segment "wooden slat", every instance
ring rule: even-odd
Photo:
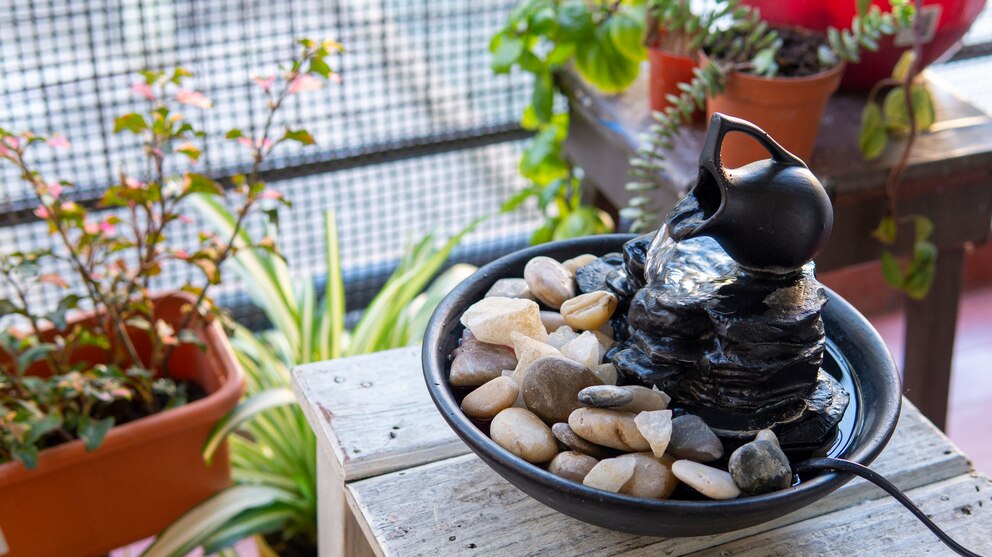
[[[378,542],[377,554],[394,555],[478,554],[523,555],[533,554],[544,548],[556,548],[557,555],[610,555],[650,546],[650,554],[680,554],[700,550],[847,507],[866,499],[881,497],[883,492],[857,479],[818,503],[770,523],[727,534],[684,539],[663,539],[632,536],[594,527],[556,512],[519,491],[500,477],[473,454],[458,457],[347,484],[346,496],[363,529]],[[893,439],[873,467],[905,490],[968,473],[970,469],[967,458],[908,403]]]
[[[421,370],[419,347],[411,347],[299,366],[293,370],[293,387],[321,448],[334,455],[331,464],[335,474],[345,482],[368,477],[466,453],[468,449],[456,436],[441,417],[429,397]]]
[[[696,554],[700,557],[716,554],[722,557],[758,557],[808,555],[827,556],[874,555],[952,555],[949,549],[941,544],[933,534],[913,518],[907,510],[891,498],[866,502],[834,513],[739,540]],[[928,516],[959,543],[973,551],[985,554],[992,545],[992,482],[986,477],[976,473],[961,476],[914,490],[909,493],[913,501],[923,509]]]

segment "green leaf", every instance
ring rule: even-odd
[[[911,98],[913,106],[916,128],[919,131],[924,131],[930,128],[934,123],[936,119],[936,113],[934,103],[927,87],[923,84],[917,84],[912,86],[911,91]]]
[[[299,142],[303,145],[312,145],[316,143],[315,141],[308,131],[303,129],[293,130],[287,128],[282,139]]]
[[[562,3],[558,11],[558,26],[564,38],[569,41],[581,44],[589,38],[588,36],[594,31],[595,27],[592,14],[586,3],[581,0],[570,0]]]
[[[862,112],[861,119],[861,128],[859,133],[858,144],[860,150],[863,156],[866,160],[872,160],[880,156],[884,151],[887,144],[888,138],[880,107],[875,102],[869,102],[865,106]]]
[[[872,4],[872,0],[856,0],[857,15],[863,16],[867,13],[869,9]]]
[[[535,76],[534,87],[531,105],[533,107],[534,113],[539,123],[546,123],[551,120],[553,113],[554,86],[552,77],[550,73],[546,72]]]
[[[56,345],[49,343],[45,343],[32,346],[19,354],[17,358],[17,369],[24,371],[32,364],[41,361],[56,349]]]
[[[507,199],[502,205],[500,211],[504,213],[510,212],[516,209],[528,199],[536,194],[536,190],[533,188],[526,188],[517,192]]]
[[[324,300],[324,308],[322,313],[318,344],[321,360],[340,358],[343,351],[345,327],[345,293],[341,266],[340,251],[336,222],[336,216],[334,210],[327,210],[325,214],[324,222],[325,226],[325,257],[327,269]]]
[[[637,19],[624,12],[615,12],[607,22],[608,34],[616,51],[629,60],[640,61],[646,59],[646,50],[643,43],[644,27],[643,19]]]
[[[900,83],[905,82],[912,67],[915,61],[915,53],[910,49],[903,52],[893,69],[892,74],[892,78]]]
[[[886,283],[893,288],[898,289],[902,289],[904,282],[903,272],[900,263],[890,251],[884,251],[881,256],[881,272]]]
[[[298,515],[293,507],[282,502],[277,502],[270,505],[246,511],[238,515],[202,542],[203,555],[212,555],[224,549],[232,546],[236,543],[253,535],[264,535],[284,530],[285,525]]]
[[[225,138],[230,139],[235,139],[244,136],[243,131],[239,129],[231,129],[225,134]]]
[[[554,218],[548,218],[532,235],[530,239],[531,245],[539,245],[551,241],[553,237],[556,228],[560,219]]]
[[[24,446],[35,445],[45,436],[61,427],[63,423],[62,415],[53,412],[44,415],[39,418],[33,418],[30,424],[30,429],[24,440]]]
[[[919,241],[914,244],[913,257],[909,264],[904,283],[904,290],[911,299],[920,300],[926,297],[932,285],[936,269],[937,250],[935,245],[927,241]]]
[[[934,228],[933,220],[921,215],[917,215],[913,217],[915,236],[915,242],[919,243],[928,240],[930,237]]]
[[[490,44],[490,50],[492,54],[491,67],[496,74],[508,72],[520,57],[524,50],[524,43],[519,37],[505,32],[501,32],[494,36]]]
[[[223,195],[223,188],[218,182],[204,175],[195,173],[186,173],[184,176],[186,189],[186,193],[193,194],[198,193],[219,196]]]
[[[27,446],[15,447],[11,449],[11,455],[15,461],[20,461],[29,470],[36,468],[37,464],[38,450],[37,446],[31,445]]]
[[[214,534],[224,528],[241,513],[255,509],[267,507],[279,502],[292,503],[296,498],[292,492],[268,486],[242,485],[235,485],[215,495],[191,509],[165,529],[152,544],[142,553],[142,557],[173,557],[177,555],[185,555],[209,539]]]
[[[538,196],[538,206],[542,212],[546,210],[547,206],[557,197],[563,192],[563,190],[567,183],[565,179],[555,179],[543,188],[541,190]]]
[[[326,79],[329,78],[332,73],[331,69],[327,64],[323,57],[317,56],[311,59],[308,73],[314,73]]]
[[[85,441],[87,451],[92,451],[98,448],[102,444],[105,437],[113,426],[115,421],[113,417],[109,417],[97,420],[93,419],[88,416],[84,416],[81,422],[78,432],[79,437]]]
[[[904,96],[904,88],[900,85],[890,90],[885,96],[882,109],[886,123],[888,129],[898,133],[905,133],[909,131],[909,115]]]
[[[568,62],[574,55],[576,51],[576,44],[573,42],[559,42],[551,50],[546,57],[545,61],[550,67],[554,68],[562,65]]]
[[[135,134],[139,134],[148,129],[147,123],[142,115],[137,113],[131,113],[115,118],[114,123],[114,133],[118,133],[124,130],[130,131]]]
[[[878,227],[870,234],[874,237],[879,240],[882,244],[889,245],[893,244],[896,240],[898,231],[895,219],[889,216],[887,216],[880,220]]]
[[[286,388],[264,391],[250,397],[239,403],[237,407],[215,424],[203,446],[201,453],[205,461],[210,464],[216,451],[231,432],[236,430],[259,414],[271,409],[296,403],[296,398],[292,391]]]
[[[605,93],[619,93],[631,85],[639,73],[639,65],[637,61],[628,59],[619,53],[614,47],[608,35],[608,31],[604,27],[600,27],[595,30],[592,38],[577,51],[575,59],[575,67],[582,78]]]

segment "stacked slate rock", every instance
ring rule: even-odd
[[[773,429],[785,450],[821,447],[831,442],[850,397],[834,379],[820,369],[826,340],[820,313],[826,300],[823,287],[814,277],[812,262],[790,272],[772,273],[740,267],[712,238],[701,236],[674,242],[663,228],[656,234],[641,236],[625,244],[623,254],[611,254],[576,270],[576,282],[582,292],[605,289],[619,296],[621,309],[612,323],[619,343],[606,355],[617,367],[622,382],[656,386],[671,395],[674,404],[703,419],[729,448],[752,440],[760,429]]]

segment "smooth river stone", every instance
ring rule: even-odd
[[[632,476],[621,488],[619,493],[638,497],[664,499],[669,497],[679,482],[670,469],[672,461],[668,459],[668,466],[661,460],[648,453],[633,453],[619,456],[618,460],[630,459],[636,463]]]
[[[763,429],[758,432],[754,440],[763,440],[773,442],[776,446],[780,445],[778,438],[772,430],[768,429]]]
[[[498,444],[510,452],[531,463],[540,464],[550,461],[558,452],[557,443],[548,426],[537,416],[527,409],[512,407],[503,410],[496,415],[490,425],[490,437]]]
[[[571,413],[568,418],[568,423],[572,430],[581,437],[592,443],[627,452],[640,452],[650,450],[650,445],[637,429],[634,420],[634,414],[626,412],[595,408],[578,408]]]
[[[487,292],[484,297],[523,298],[521,299],[537,300],[530,291],[525,280],[521,278],[506,278],[497,280]]]
[[[553,434],[559,442],[572,451],[589,455],[597,459],[601,459],[608,458],[615,455],[615,452],[611,449],[591,443],[576,434],[567,423],[560,422],[554,424],[551,429]]]
[[[603,385],[599,386],[587,387],[578,393],[578,399],[581,404],[591,407],[604,408],[613,408],[625,405],[633,401],[634,396],[631,391],[623,387],[612,385]]]
[[[561,305],[560,312],[565,320],[572,328],[582,330],[595,330],[608,323],[618,305],[618,298],[611,293],[604,291],[596,291],[582,294],[567,300]]]
[[[650,445],[652,453],[659,458],[664,456],[670,442],[673,428],[672,425],[672,410],[657,410],[638,413],[634,420],[638,430]]]
[[[636,462],[631,459],[612,458],[599,461],[589,472],[585,477],[583,481],[583,485],[616,493],[632,478],[636,467]]]
[[[662,392],[638,385],[630,385],[622,387],[630,392],[632,396],[632,401],[618,408],[620,410],[637,413],[637,412],[663,410],[667,408],[670,398]]]
[[[531,300],[516,298],[489,297],[479,301],[468,308],[461,316],[461,323],[473,333],[478,340],[493,344],[512,345],[511,333],[518,333],[542,342],[547,339],[547,333],[540,319],[540,309],[537,303]]]
[[[667,448],[668,453],[677,458],[692,460],[698,462],[708,462],[716,460],[723,456],[723,446],[719,439],[700,417],[690,414],[686,414],[673,419],[671,439]]]
[[[517,364],[517,359],[512,351],[504,346],[481,342],[466,330],[462,344],[453,351],[453,357],[448,381],[454,386],[463,387],[472,387],[481,385],[501,375],[502,370],[515,368]]]
[[[598,462],[596,458],[588,455],[573,451],[565,451],[558,454],[553,458],[548,467],[548,471],[554,474],[578,483],[582,483],[585,477]]]
[[[562,262],[562,265],[574,275],[578,269],[598,259],[597,256],[590,254],[583,254]]]
[[[760,439],[744,444],[731,454],[728,464],[729,472],[735,483],[740,489],[749,494],[756,495],[788,488],[792,485],[792,471],[788,459],[776,442],[764,439]]]
[[[464,413],[473,418],[487,420],[493,418],[501,411],[514,405],[518,397],[519,387],[512,378],[500,376],[490,381],[466,395],[462,402],[461,407]]]
[[[523,396],[527,408],[549,423],[566,422],[573,410],[580,407],[577,394],[584,388],[601,383],[598,377],[586,368],[570,360],[559,357],[549,356],[538,359],[528,367],[522,382]]]
[[[591,331],[585,331],[575,339],[565,345],[561,349],[561,353],[567,357],[581,364],[587,368],[591,369],[600,364],[603,351],[601,346],[596,336]]]
[[[671,470],[678,479],[709,498],[718,500],[733,499],[741,495],[741,491],[737,486],[729,473],[725,471],[689,460],[679,460],[672,463]]]
[[[530,290],[539,301],[554,309],[558,309],[567,300],[575,296],[575,284],[573,274],[556,260],[542,255],[531,259],[526,265],[524,271],[524,278]]]

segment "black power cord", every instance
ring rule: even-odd
[[[909,510],[920,521],[925,525],[947,546],[956,553],[965,557],[983,557],[977,553],[971,551],[959,544],[940,528],[929,518],[901,491],[893,484],[882,476],[869,468],[857,463],[841,459],[831,458],[814,458],[799,462],[793,470],[797,473],[809,471],[835,471],[849,473],[862,478],[874,484],[888,493]]]

